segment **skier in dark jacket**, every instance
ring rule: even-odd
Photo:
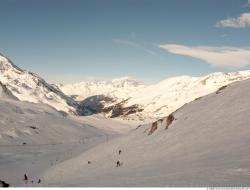
[[[117,161],[116,167],[120,167],[121,165],[120,161]]]
[[[120,155],[122,151],[120,150],[118,151],[119,155]]]
[[[26,174],[24,174],[24,180],[26,186],[28,183],[28,178]]]

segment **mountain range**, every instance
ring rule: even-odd
[[[241,81],[250,78],[250,71],[243,71],[227,73],[218,72],[202,77],[180,76],[170,78],[151,85],[144,84],[130,77],[119,78],[108,81],[86,81],[74,84],[69,84],[65,85],[61,84],[58,85],[50,84],[36,74],[21,69],[13,64],[11,60],[0,54],[0,81],[2,86],[14,97],[21,101],[25,101],[35,103],[41,103],[49,105],[59,111],[62,111],[68,114],[79,115],[85,115],[100,114],[112,118],[120,118],[127,121],[132,121],[149,122],[167,115],[189,102],[195,99],[208,94],[214,92],[221,87],[237,81]]]
[[[155,84],[148,85],[138,82],[134,79],[127,77],[119,79],[115,79],[110,81],[100,81],[82,82],[74,84],[60,85],[59,88],[66,94],[78,100],[83,107],[91,109],[91,113],[101,113],[108,117],[114,118],[115,117],[119,117],[125,120],[138,120],[142,122],[153,121],[169,114],[185,104],[207,94],[214,92],[221,87],[237,81],[241,81],[250,78],[250,71],[241,71],[239,72],[224,73],[220,72],[210,74],[203,77],[179,76],[166,79]]]

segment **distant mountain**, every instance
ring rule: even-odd
[[[118,78],[108,81],[109,80],[103,81],[97,81],[99,80],[91,81],[84,81],[79,83],[63,85],[58,85],[61,90],[66,94],[71,96],[76,99],[76,100],[81,101],[92,96],[101,95],[108,96],[115,99],[122,100],[128,98],[130,93],[133,92],[137,91],[145,87],[143,84],[130,77],[121,77],[123,78]]]
[[[156,84],[148,86],[141,90],[136,93],[132,94],[130,99],[128,101],[124,106],[127,107],[135,104],[139,105],[143,108],[142,112],[134,114],[135,118],[141,117],[142,118],[159,118],[170,113],[174,111],[185,104],[195,99],[214,92],[221,87],[233,82],[240,81],[250,78],[250,71],[240,71],[242,72],[223,73],[221,72],[213,73],[203,77],[198,77],[182,76],[170,78],[162,81]],[[133,114],[129,117],[133,118]]]
[[[82,100],[80,108],[84,107],[86,110],[90,110],[90,113],[100,113],[104,114],[108,117],[114,118],[115,117],[120,117],[127,120],[135,120],[148,121],[160,118],[174,111],[183,105],[195,99],[213,92],[223,86],[233,82],[240,81],[250,78],[250,71],[242,71],[238,72],[226,73],[219,72],[210,74],[206,76],[202,77],[180,76],[167,79],[152,85],[144,85],[130,78],[125,78],[108,81],[101,81],[85,82],[69,85],[63,85],[59,87],[63,92],[74,97],[78,100]]]
[[[57,88],[49,84],[43,79],[37,75],[31,72],[26,71],[19,68],[15,65],[6,57],[0,54],[0,80],[2,88],[6,93],[10,94],[15,97],[19,100],[24,101],[36,103],[43,103],[51,106],[60,111],[63,111],[69,113],[77,114],[76,109],[78,105],[74,100],[66,95]]]

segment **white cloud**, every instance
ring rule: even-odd
[[[217,22],[215,26],[218,27],[226,27],[237,28],[241,28],[250,27],[250,13],[244,13],[239,16],[240,17],[235,18],[231,18],[231,17],[224,20],[221,20]]]
[[[146,52],[150,54],[155,55],[155,52],[154,52],[147,48],[137,43],[130,41],[119,39],[112,39],[113,42],[117,43],[131,46],[135,48],[141,49]]]
[[[220,47],[199,46],[193,47],[186,46],[174,44],[168,44],[164,45],[160,45],[159,47],[164,49],[171,53],[176,54],[188,56],[196,58],[203,60],[212,65],[215,66],[234,68],[240,68],[245,66],[250,65],[250,48],[246,48],[228,47],[224,46]]]

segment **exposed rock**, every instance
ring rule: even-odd
[[[134,105],[126,107],[125,108],[124,104],[127,103],[128,99],[122,101],[118,103],[114,103],[117,101],[115,99],[107,96],[101,95],[96,95],[98,96],[93,96],[86,99],[81,102],[78,108],[78,113],[81,113],[81,115],[89,115],[94,114],[103,113],[107,116],[111,118],[114,118],[120,116],[125,116],[143,111],[143,107],[142,109],[139,105]],[[110,104],[110,106],[107,106],[107,104]],[[106,104],[106,108],[105,106]]]
[[[148,134],[149,135],[153,134],[154,132],[157,128],[157,121],[155,122],[153,122],[151,126],[150,130]]]
[[[216,92],[216,94],[219,94],[221,91],[227,87],[227,85],[220,87]]]
[[[167,116],[166,121],[166,125],[165,129],[169,129],[168,128],[174,120],[175,119],[173,115],[174,114],[169,114],[171,115]]]

